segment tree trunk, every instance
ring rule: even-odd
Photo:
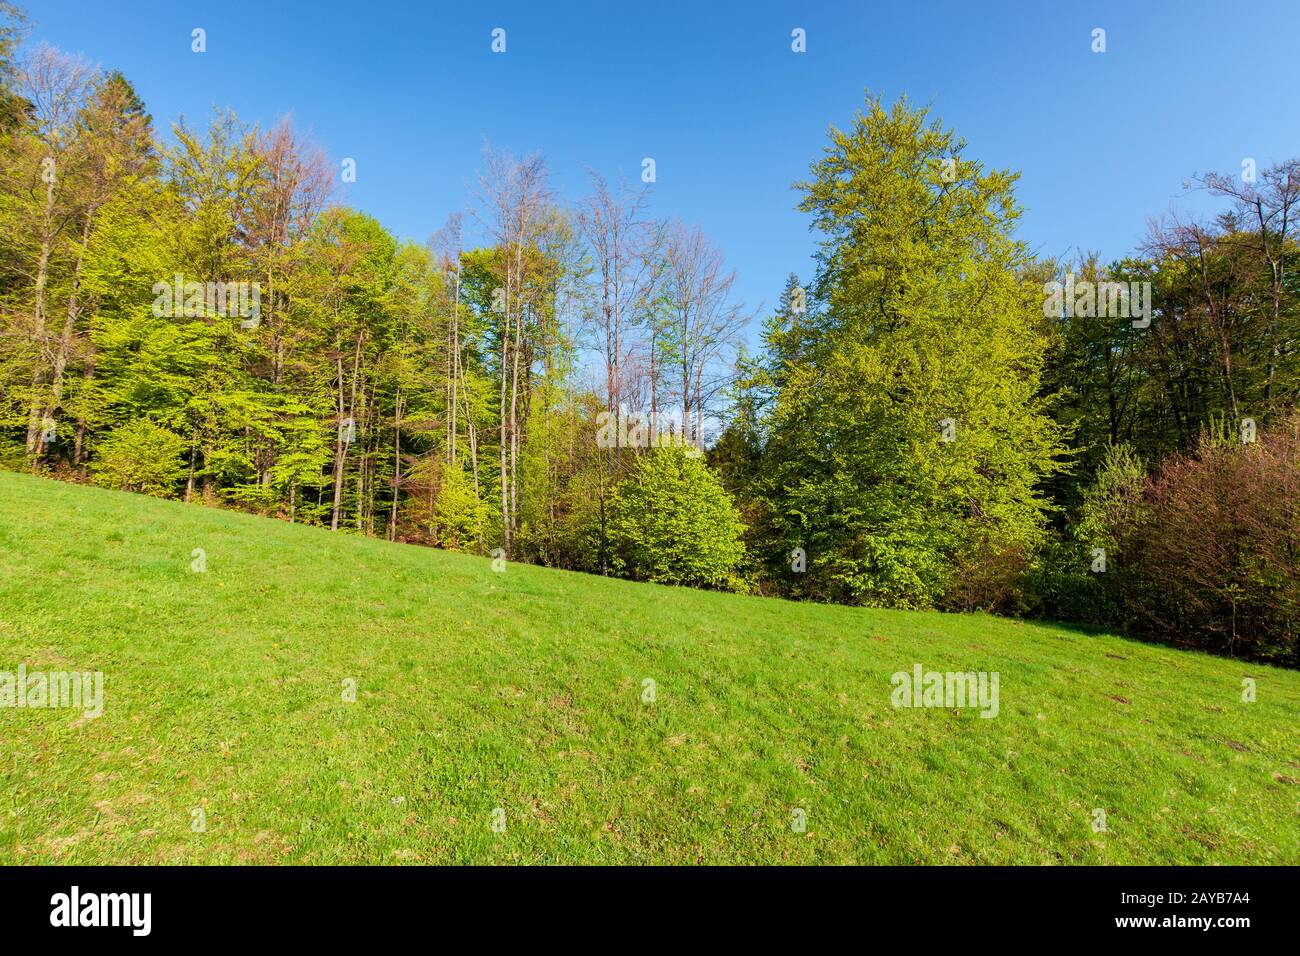
[[[400,384],[396,392],[395,406],[394,437],[394,472],[392,498],[389,525],[389,540],[395,540],[396,532],[399,490],[401,477],[400,472],[401,457],[400,446],[400,433],[402,410],[402,395]]]
[[[510,555],[510,520],[507,455],[508,454],[507,435],[508,422],[506,401],[509,340],[510,294],[511,273],[507,265],[506,284],[504,295],[505,314],[501,325],[502,345],[500,376],[500,410],[499,458],[502,522],[502,548],[506,555]]]
[[[25,449],[31,467],[35,469],[37,441],[41,431],[40,417],[42,406],[40,391],[44,362],[47,351],[46,335],[47,315],[46,304],[49,270],[54,234],[53,222],[54,188],[53,177],[49,177],[46,187],[46,197],[42,212],[41,239],[34,293],[34,325],[33,336],[38,352],[32,377],[33,390],[30,407]]]
[[[458,426],[457,419],[459,378],[461,373],[461,362],[459,338],[459,307],[461,276],[461,264],[458,252],[454,300],[451,324],[452,328],[452,386],[450,448],[450,461],[454,464],[456,460],[456,446]]]
[[[80,282],[85,250],[89,240],[94,212],[93,208],[87,212],[84,222],[80,247],[75,262],[65,321],[54,360],[51,384],[51,394],[42,416],[42,422],[52,420],[60,408],[63,396],[64,376],[75,332],[75,326],[80,314]],[[45,451],[44,430],[43,426],[38,435],[35,455],[38,459]]]

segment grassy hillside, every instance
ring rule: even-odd
[[[0,472],[0,670],[103,670],[105,713],[95,720],[67,710],[0,710],[0,861],[29,863],[196,862],[376,863],[423,862],[1300,863],[1300,674],[1058,628],[985,617],[861,610],[680,590],[513,565],[496,574],[489,560],[375,541],[262,519]],[[890,674],[924,668],[1000,672],[1000,714],[986,720],[974,710],[892,708]],[[1257,679],[1257,703],[1240,701],[1244,676]],[[1109,832],[1092,832],[1092,809],[1105,809]],[[206,552],[206,573],[191,572],[193,548]],[[794,808],[806,811],[806,833],[791,829]],[[207,832],[193,832],[194,808],[204,808]],[[655,702],[642,702],[644,679],[655,681]],[[357,682],[355,703],[343,700],[346,679]],[[505,832],[492,830],[495,809],[504,810]]]

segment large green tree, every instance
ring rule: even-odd
[[[1045,504],[1038,486],[1055,469],[1062,438],[1037,398],[1045,339],[1041,332],[1041,292],[1022,277],[1029,256],[1012,234],[1020,211],[1013,196],[1014,173],[986,169],[965,155],[965,142],[904,100],[890,107],[872,97],[847,131],[832,129],[824,156],[814,164],[800,204],[822,236],[812,297],[805,312],[788,309],[788,321],[768,329],[769,363],[763,375],[774,393],[766,418],[762,486],[774,529],[765,546],[770,567],[791,591],[831,600],[924,607],[942,602],[966,567],[990,555],[1031,550],[1042,532]]]

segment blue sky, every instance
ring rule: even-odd
[[[868,89],[925,103],[969,141],[968,156],[1021,171],[1022,238],[1045,255],[1095,249],[1111,259],[1134,249],[1152,216],[1205,206],[1180,187],[1193,172],[1238,170],[1244,156],[1264,165],[1300,153],[1300,98],[1292,89],[1300,2],[1152,2],[722,3],[565,3],[311,2],[18,0],[34,21],[33,36],[129,76],[163,130],[180,115],[202,123],[218,105],[266,125],[287,112],[337,159],[355,157],[358,175],[344,197],[402,236],[423,240],[452,212],[470,203],[484,140],[520,153],[541,149],[563,197],[574,201],[585,191],[585,167],[636,178],[645,155],[657,160],[652,212],[698,224],[720,245],[738,276],[737,293],[752,308],[773,303],[790,270],[808,279],[815,240],[790,188],[820,153],[828,124],[846,125]],[[191,29],[206,29],[208,52],[191,53]],[[506,29],[507,53],[489,50],[494,27]],[[1107,52],[1091,53],[1091,30],[1106,29]],[[790,32],[806,29],[807,53],[792,53]]]

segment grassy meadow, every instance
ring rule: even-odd
[[[1300,673],[1076,630],[990,617],[843,608],[663,587],[511,564],[498,573],[489,559],[391,543],[227,512],[0,472],[0,671],[103,671],[104,715],[57,709],[0,709],[0,863],[742,863],[987,864],[1300,863]],[[890,676],[920,663],[926,670],[999,672],[1000,711],[990,720],[973,709],[894,709]],[[1256,680],[1257,701],[1241,701],[1245,677]],[[1094,831],[1094,809],[1105,810],[1106,831]]]

